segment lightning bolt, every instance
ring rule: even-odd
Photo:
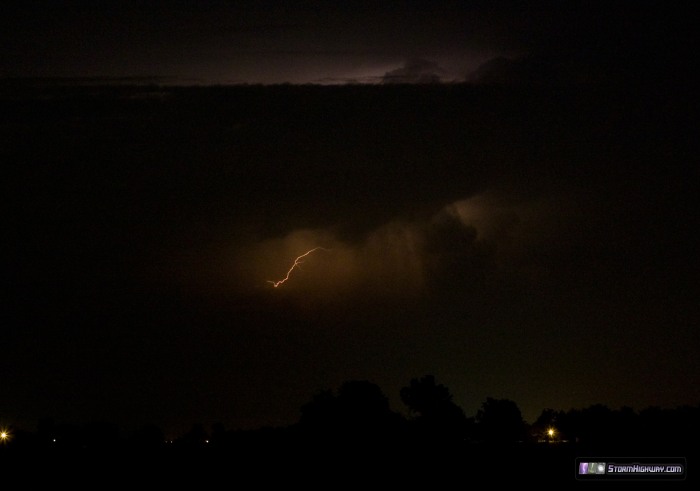
[[[303,263],[302,259],[312,253],[320,249],[323,250],[329,250],[320,246],[315,248],[314,248],[297,257],[292,265],[283,279],[276,281],[268,280],[267,282],[273,285],[274,289],[278,287],[288,280],[292,272],[295,268],[299,266]]]

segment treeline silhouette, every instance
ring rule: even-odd
[[[228,429],[220,422],[207,427],[196,421],[187,432],[168,440],[163,429],[153,424],[145,424],[126,436],[115,422],[93,421],[78,425],[46,418],[39,421],[36,429],[7,427],[7,437],[2,443],[2,449],[58,451],[73,450],[105,451],[113,449],[140,451],[252,451],[256,449],[285,448],[338,448],[360,444],[375,449],[397,448],[415,451],[428,448],[450,450],[532,448],[546,444],[591,449],[681,451],[695,444],[700,436],[700,406],[681,406],[671,409],[650,407],[637,411],[627,406],[614,410],[600,403],[585,408],[564,410],[544,409],[534,423],[525,422],[516,401],[487,397],[475,415],[469,416],[454,402],[450,389],[436,381],[433,374],[411,380],[399,393],[408,410],[408,416],[392,409],[386,396],[378,385],[368,380],[345,381],[337,390],[325,389],[318,391],[301,408],[299,421],[289,426],[267,426],[252,430]]]

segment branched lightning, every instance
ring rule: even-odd
[[[297,257],[292,265],[283,279],[276,281],[268,280],[267,282],[273,285],[275,289],[288,280],[292,272],[295,268],[303,263],[302,259],[315,251],[320,249],[325,250],[329,250],[320,246],[315,248],[314,248]]]

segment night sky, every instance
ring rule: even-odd
[[[615,409],[699,405],[697,142],[689,16],[673,2],[505,2],[135,1],[7,2],[0,6],[0,71],[3,109],[0,156],[4,162],[3,311],[0,344],[0,424],[34,427],[41,418],[75,422],[109,420],[129,429],[151,422],[171,433],[220,422],[232,430],[297,423],[300,407],[321,389],[336,389],[346,380],[369,380],[379,385],[396,411],[406,412],[398,390],[428,373],[450,389],[456,403],[472,417],[487,397],[513,399],[530,423],[546,408],[565,410],[601,403]],[[97,83],[118,83],[124,92],[95,90]]]

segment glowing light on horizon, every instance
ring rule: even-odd
[[[312,253],[319,249],[324,250],[329,250],[320,246],[315,248],[314,248],[297,257],[292,265],[283,279],[276,281],[268,280],[267,282],[273,285],[274,288],[277,288],[288,280],[293,270],[299,266],[303,263],[302,259]]]

